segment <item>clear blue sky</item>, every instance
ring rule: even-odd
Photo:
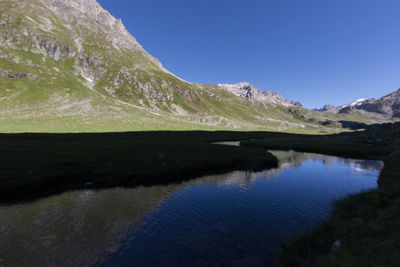
[[[129,32],[133,34],[146,50],[159,59],[167,69],[186,80],[201,83],[235,83],[241,81],[249,81],[261,90],[269,89],[281,93],[284,97],[302,102],[306,107],[313,108],[328,103],[337,105],[349,103],[358,98],[376,98],[400,88],[400,0],[395,0],[100,0],[101,5],[115,16],[122,19]]]

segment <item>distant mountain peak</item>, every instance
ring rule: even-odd
[[[318,109],[314,109],[317,111],[322,112],[334,113],[338,113],[340,111],[341,107],[336,106],[329,104],[325,104],[322,108]]]
[[[345,114],[349,113],[354,110],[379,114],[387,119],[396,118],[400,118],[400,89],[397,90],[382,97],[378,99],[372,99],[362,98],[358,99],[350,104],[340,106],[326,105],[323,108],[315,110],[322,112]]]
[[[365,98],[361,98],[359,99],[358,99],[354,102],[351,103],[350,106],[359,106],[363,103],[369,99]]]
[[[255,101],[273,104],[277,104],[287,106],[303,106],[299,102],[289,101],[283,98],[280,94],[273,92],[269,90],[265,91],[261,91],[254,86],[248,82],[244,81],[245,82],[241,82],[234,84],[219,84],[220,87],[236,95],[237,96],[245,98],[251,101]]]
[[[361,105],[365,102],[369,100],[366,98],[360,98],[355,101],[349,104],[344,105],[337,107],[342,109],[344,108],[351,107],[356,107]]]

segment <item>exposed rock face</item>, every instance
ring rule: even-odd
[[[85,35],[80,30],[81,26],[95,30],[99,34],[105,34],[106,38],[114,48],[132,50],[138,51],[158,66],[163,69],[161,63],[155,58],[145,51],[132,35],[127,31],[120,19],[117,19],[99,5],[96,0],[40,0],[44,3],[53,11],[67,21],[76,21],[76,24],[73,30],[77,33],[76,42],[78,42],[80,36]]]
[[[6,70],[4,70],[0,69],[0,77],[4,78],[13,79],[20,79],[35,80],[37,77],[38,76],[30,73],[18,72],[17,72]]]
[[[35,38],[37,43],[38,48],[41,50],[42,54],[43,54],[56,60],[59,60],[64,58],[73,57],[76,53],[75,49],[72,47],[68,45],[64,44],[58,44],[57,42],[50,39],[43,39],[35,34]]]
[[[323,112],[325,112],[337,114],[340,110],[342,108],[333,105],[327,104],[325,105],[321,108],[320,109],[316,109],[316,111]]]
[[[394,92],[382,97],[378,99],[369,99],[361,98],[350,104],[341,106],[326,105],[320,109],[316,109],[316,111],[323,112],[338,114],[347,114],[351,112],[356,110],[360,111],[373,113],[377,113],[384,116],[389,119],[392,118],[400,118],[400,88]]]
[[[294,106],[299,107],[303,107],[302,103],[301,103],[297,101],[291,101],[290,103]]]
[[[365,110],[365,111],[379,113],[388,116],[398,117],[399,119],[400,107],[400,89],[398,89],[398,90],[381,98],[377,100],[373,99],[367,100],[361,104],[357,106],[356,105],[356,109]]]
[[[46,33],[52,30],[54,26],[52,26],[51,22],[43,20],[39,23],[27,15],[24,23],[21,23],[21,19],[6,12],[0,14],[0,45],[14,49],[21,49],[35,53],[39,53],[57,60],[64,58],[72,57],[76,55],[76,50],[71,44],[52,38]],[[18,3],[22,9],[23,8],[29,9],[30,7],[29,2],[22,0]]]
[[[120,20],[113,17],[110,13],[105,10],[94,0],[38,0],[43,4],[41,5],[30,0],[21,0],[17,1],[5,0],[8,2],[15,2],[22,11],[27,10],[23,26],[15,27],[15,25],[20,25],[21,19],[6,12],[0,14],[0,44],[14,49],[21,48],[50,57],[56,60],[73,57],[82,51],[82,43],[90,44],[86,37],[99,36],[104,36],[108,43],[106,44],[93,40],[91,45],[98,45],[110,51],[111,48],[141,53],[146,58],[161,70],[166,71],[158,60],[145,51],[132,35],[128,32]],[[52,38],[51,33],[56,31],[60,32],[64,32],[64,38],[56,39]],[[42,17],[36,18],[37,14],[29,14],[29,10],[41,12]],[[62,20],[72,23],[65,24]]]
[[[394,92],[382,97],[378,99],[361,99],[349,105],[344,106],[340,109],[339,113],[348,113],[353,110],[358,110],[367,112],[376,113],[383,115],[388,118],[400,118],[400,88]]]
[[[270,91],[261,91],[249,83],[247,82],[241,82],[236,84],[219,84],[220,87],[236,95],[237,96],[245,98],[251,101],[255,101],[273,104],[277,104],[287,106],[302,106],[301,103],[292,101],[291,102],[283,98],[280,94]]]

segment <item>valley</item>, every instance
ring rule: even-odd
[[[354,122],[368,124],[396,121],[396,110],[388,115],[376,109],[354,109],[339,113],[321,112],[304,108],[301,103],[287,100],[277,93],[270,91],[261,91],[246,82],[230,85],[199,84],[185,81],[166,70],[158,60],[145,51],[132,35],[126,30],[121,21],[114,18],[95,1],[74,0],[70,4],[54,0],[6,0],[1,2],[0,27],[0,132],[110,132],[148,130],[261,130],[330,132],[342,130],[348,126],[340,122]]]
[[[358,100],[337,106],[328,104],[316,109],[309,109],[295,99],[287,99],[279,93],[279,89],[257,88],[250,82],[203,84],[187,81],[166,69],[159,60],[145,50],[123,24],[95,0],[0,0],[0,215],[0,266],[11,266],[117,266],[162,266],[172,262],[176,265],[221,266],[228,263],[239,266],[399,266],[400,208],[400,89],[376,99],[367,99],[361,92]]]

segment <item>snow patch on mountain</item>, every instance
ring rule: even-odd
[[[358,99],[350,104],[346,105],[339,106],[341,107],[339,108],[351,107],[356,107],[361,105],[369,99],[366,98],[362,98]]]

